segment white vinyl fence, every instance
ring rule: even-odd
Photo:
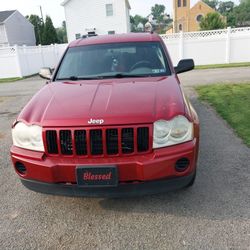
[[[196,65],[216,64],[227,63],[250,62],[250,27],[245,27],[243,28],[238,28],[208,31],[167,34],[168,35],[161,35],[166,44],[174,65],[176,65],[180,59],[189,58],[193,58]],[[0,78],[21,77],[38,73],[41,67],[48,67],[55,68],[67,45],[66,43],[61,45],[39,46],[20,46],[8,47],[0,48]]]
[[[57,64],[59,60],[66,48],[67,44],[54,44],[56,45],[42,46],[24,46],[4,47],[0,48],[0,78],[22,77],[31,75],[35,74],[39,72],[40,68],[45,67],[49,67],[54,68]]]
[[[172,34],[162,35],[162,37],[167,47],[171,57],[174,65],[176,65],[180,59],[190,58],[194,59],[196,65],[216,64],[229,63],[246,62],[250,62],[250,27],[246,27],[242,28],[229,28],[221,30],[202,31],[198,32],[176,33]]]

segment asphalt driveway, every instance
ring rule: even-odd
[[[219,68],[215,69],[197,70],[190,71],[183,74],[180,74],[180,79],[186,87],[187,86],[193,86],[210,84],[223,82],[224,83],[236,83],[234,82],[246,83],[250,81],[250,67],[235,67],[233,68]]]
[[[215,113],[212,109],[192,97],[192,101],[199,115],[201,124],[201,138],[199,168],[196,184],[190,189],[177,191],[159,195],[129,199],[97,199],[71,198],[45,195],[32,192],[22,186],[13,170],[9,157],[9,148],[11,144],[10,127],[17,114],[34,93],[43,85],[44,81],[37,78],[31,78],[19,82],[4,84],[0,84],[0,193],[1,200],[0,207],[0,243],[1,249],[159,249],[250,249],[250,151],[225,123]],[[190,87],[188,81],[193,82],[197,80],[201,71],[194,71],[181,76],[184,88]],[[229,69],[223,69],[220,75],[224,75],[224,79],[213,80],[223,82],[230,78]],[[210,77],[214,70],[203,70],[201,81]],[[240,68],[236,70],[246,70]]]

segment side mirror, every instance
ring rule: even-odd
[[[183,59],[182,61],[181,59],[176,67],[174,67],[176,74],[178,74],[189,71],[193,69],[194,69],[194,63],[193,59]]]
[[[40,77],[47,80],[51,80],[52,74],[52,69],[47,67],[43,68],[41,68],[39,74]]]

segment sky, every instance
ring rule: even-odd
[[[60,27],[63,20],[65,20],[64,9],[60,4],[64,1],[62,0],[0,0],[0,11],[7,10],[12,10],[16,9],[25,16],[27,15],[34,14],[40,15],[40,6],[42,6],[43,13],[44,17],[46,14],[51,16],[55,27]],[[147,16],[150,12],[151,7],[156,4],[162,4],[166,6],[166,12],[172,15],[172,0],[130,0],[131,9],[130,14],[133,15],[138,14],[143,16]],[[192,6],[199,0],[191,0],[191,6]],[[239,0],[232,0],[238,4]]]

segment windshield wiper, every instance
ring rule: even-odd
[[[148,77],[151,75],[135,75],[131,74],[117,73],[118,74],[110,75],[104,75],[101,77],[106,78],[127,78],[131,77],[129,78],[144,77]]]
[[[149,74],[141,75],[130,74],[122,73],[117,73],[115,74],[109,74],[111,75],[106,74],[93,76],[85,76],[87,77],[81,76],[73,76],[65,78],[57,78],[56,80],[60,81],[67,80],[73,81],[84,80],[92,80],[99,79],[116,78],[134,78],[145,77],[149,77],[153,76]]]
[[[75,81],[82,80],[90,80],[101,79],[103,78],[99,76],[89,77],[84,77],[70,76],[72,77],[62,78],[57,78],[56,80],[62,81],[65,80]]]

